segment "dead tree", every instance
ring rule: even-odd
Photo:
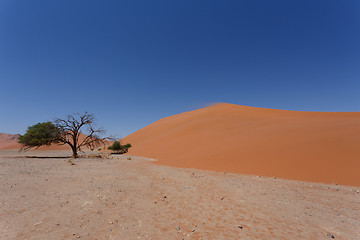
[[[67,144],[71,147],[72,151],[72,157],[77,159],[78,153],[82,147],[86,146],[91,149],[93,149],[102,145],[105,146],[106,138],[99,137],[106,131],[100,128],[95,128],[94,123],[95,119],[93,114],[86,113],[80,114],[68,115],[63,119],[59,118],[54,121],[55,126],[60,130],[60,134],[59,134],[56,142],[61,145]],[[80,132],[81,128],[85,128],[85,132]]]

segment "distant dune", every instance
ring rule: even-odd
[[[14,134],[0,133],[0,149],[15,149],[20,148],[20,144],[17,143],[17,142],[19,135],[20,134]]]
[[[18,134],[12,134],[0,133],[0,149],[20,149],[21,147],[21,145],[17,142],[20,135]],[[35,150],[71,150],[69,146],[67,145],[54,145],[56,144],[48,146],[43,146]]]
[[[124,143],[128,142],[133,145],[128,154],[132,154],[157,159],[159,164],[190,168],[194,168],[278,177],[299,180],[360,186],[360,112],[305,112],[268,109],[229,104],[218,104],[209,107],[164,118],[122,139]]]

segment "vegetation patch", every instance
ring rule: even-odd
[[[128,150],[132,145],[129,143],[128,143],[124,145],[120,145],[122,144],[118,141],[115,141],[112,145],[107,148],[110,150],[112,150],[112,154],[123,154],[128,152]]]

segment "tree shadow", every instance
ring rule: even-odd
[[[22,158],[32,158],[47,159],[57,159],[72,158],[69,156],[19,156]]]

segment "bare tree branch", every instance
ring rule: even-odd
[[[86,112],[83,114],[78,113],[73,115],[67,115],[65,119],[57,119],[54,121],[56,126],[61,130],[61,135],[57,141],[61,143],[70,145],[73,152],[73,157],[76,158],[77,156],[77,152],[82,150],[80,148],[86,146],[92,149],[96,147],[101,145],[105,146],[106,138],[99,137],[106,131],[100,128],[96,129],[94,125],[95,120],[94,115]],[[79,130],[84,126],[87,126],[87,130],[83,133]],[[84,139],[80,139],[82,135],[81,134],[84,134]]]

